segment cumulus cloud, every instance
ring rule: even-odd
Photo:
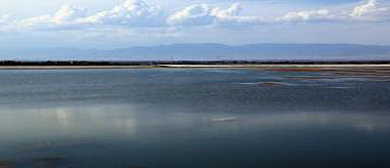
[[[0,33],[6,32],[7,28],[5,25],[9,22],[10,15],[8,14],[2,14],[4,15],[0,15]]]
[[[80,23],[92,24],[111,25],[118,25],[136,27],[141,27],[160,26],[163,22],[164,18],[162,10],[157,6],[152,5],[148,1],[144,0],[127,0],[122,4],[116,6],[110,10],[100,12],[88,17],[83,18],[78,21]]]
[[[8,14],[2,14],[4,15],[0,15],[0,24],[3,24],[8,22],[10,15]]]
[[[276,21],[307,21],[320,20],[324,20],[331,19],[333,18],[330,11],[327,9],[321,9],[319,10],[303,11],[287,13],[286,15],[279,17],[275,18]]]
[[[52,29],[64,29],[75,28],[77,20],[81,18],[86,16],[86,11],[87,10],[83,9],[76,8],[66,5],[60,8],[54,15],[45,15],[34,17],[24,19],[15,23],[15,26],[19,28],[26,29],[39,29],[37,30],[45,29],[43,30]]]
[[[327,9],[311,10],[307,11],[291,12],[283,16],[275,18],[275,21],[280,21],[278,22],[285,21],[291,22],[310,21],[382,21],[389,17],[390,15],[389,11],[387,7],[381,7],[376,0],[366,0],[363,4],[349,8],[351,9],[345,8],[341,10],[343,11],[338,11]]]
[[[170,16],[167,21],[169,25],[195,26],[214,24],[241,24],[248,23],[264,21],[262,17],[254,16],[240,16],[241,7],[240,3],[234,3],[229,7],[225,9],[218,7],[214,7],[206,4],[194,5],[187,7],[180,11]]]
[[[86,10],[69,6],[63,6],[55,13],[51,15],[45,15],[28,18],[13,22],[7,26],[18,29],[39,30],[62,30],[75,29],[124,28],[148,28],[165,27],[205,26],[209,25],[230,27],[228,26],[250,26],[255,25],[297,22],[338,21],[358,21],[367,22],[388,20],[390,15],[389,8],[383,6],[375,0],[367,0],[362,4],[348,8],[344,7],[340,10],[324,9],[301,11],[293,11],[280,16],[266,17],[249,15],[241,15],[242,8],[240,3],[235,3],[225,8],[204,4],[197,4],[186,7],[170,15],[165,13],[160,7],[152,4],[146,0],[125,0],[124,2],[115,6],[111,9],[88,15]],[[9,22],[8,15],[0,16],[0,25],[4,25]]]
[[[215,9],[206,4],[201,4],[199,5],[193,5],[186,7],[181,11],[178,12],[174,14],[168,18],[167,22],[172,25],[181,25],[194,26],[211,24],[215,21],[216,17],[212,15],[212,11]]]
[[[227,9],[215,8],[212,14],[212,15],[216,17],[217,19],[218,24],[223,25],[241,25],[256,24],[260,24],[266,22],[267,22],[266,19],[260,16],[244,16],[240,15],[241,9],[242,11],[241,5],[240,3],[237,3],[233,4],[228,8]]]
[[[358,20],[377,21],[379,21],[386,17],[389,17],[390,13],[389,12],[389,8],[385,7],[380,7],[377,2],[376,0],[367,0],[365,4],[358,6],[355,7],[350,14],[351,17]]]
[[[90,27],[101,26],[117,26],[140,27],[146,27],[159,26],[163,24],[165,18],[163,18],[162,12],[159,7],[152,5],[146,0],[126,0],[121,4],[116,6],[111,9],[106,11],[102,11],[92,15],[88,16],[86,10],[72,7],[67,5],[62,7],[53,15],[46,15],[28,18],[18,21],[15,25],[20,28],[29,29],[78,29]]]
[[[293,22],[307,22],[330,21],[381,21],[390,17],[389,8],[379,6],[376,0],[366,0],[366,3],[350,8],[344,8],[340,10],[324,9],[290,12],[282,16],[268,17],[268,18],[260,16],[244,16],[240,15],[241,7],[239,3],[233,4],[228,8],[224,9],[203,4],[186,7],[182,10],[172,15],[168,18],[168,24],[173,25],[190,26],[211,25],[211,24],[218,25],[246,25],[244,26],[274,23]]]
[[[60,8],[51,19],[52,22],[56,24],[66,24],[71,23],[83,17],[87,16],[87,13],[85,9],[76,8],[66,5]]]

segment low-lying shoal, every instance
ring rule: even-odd
[[[103,65],[97,66],[93,65],[83,66],[78,65],[72,66],[67,65],[65,66],[47,66],[43,65],[37,66],[0,66],[0,70],[41,70],[82,69],[153,69],[160,68],[197,69],[208,68],[231,69],[244,69],[259,70],[281,72],[324,72],[339,75],[353,75],[376,76],[390,76],[390,64],[247,64],[249,65],[241,64],[201,65],[176,64],[165,64],[161,65],[107,65]]]

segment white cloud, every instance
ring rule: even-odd
[[[57,30],[80,29],[90,29],[125,28],[129,29],[158,27],[162,28],[183,26],[184,27],[205,26],[209,25],[229,27],[234,26],[246,26],[295,22],[340,21],[338,22],[352,21],[367,22],[388,20],[390,14],[388,8],[383,6],[375,0],[368,0],[363,4],[349,8],[344,6],[340,10],[328,9],[324,9],[290,12],[281,16],[267,17],[249,15],[241,15],[242,8],[240,3],[235,3],[225,8],[204,4],[191,5],[175,13],[166,15],[160,7],[152,4],[146,0],[125,0],[124,2],[108,10],[102,11],[88,15],[85,9],[76,8],[69,6],[63,6],[55,13],[51,15],[45,15],[28,18],[18,21],[10,22],[7,15],[0,16],[0,26],[8,25],[9,29],[38,30]]]
[[[2,14],[4,15],[0,15],[0,33],[2,33],[6,32],[8,28],[7,27],[6,25],[9,21],[10,15],[8,14]]]
[[[340,10],[342,11],[337,11],[329,9],[311,10],[307,11],[291,12],[283,16],[275,18],[276,21],[292,21],[296,22],[303,21],[360,21],[364,22],[383,21],[390,17],[389,8],[379,5],[376,0],[366,0],[363,4],[349,8],[344,8]]]
[[[65,5],[60,8],[51,19],[52,22],[56,24],[67,24],[77,20],[83,17],[87,16],[86,10],[84,9],[75,8],[67,5]]]
[[[355,7],[350,14],[351,17],[358,20],[375,21],[379,21],[385,17],[389,17],[389,9],[386,7],[382,7],[378,6],[378,4],[376,0],[367,0],[365,4],[358,6]]]
[[[214,7],[206,4],[194,5],[187,7],[180,11],[174,14],[169,17],[167,22],[171,25],[194,26],[208,25],[212,24],[227,25],[225,24],[231,25],[260,22],[264,20],[262,17],[254,16],[240,16],[241,6],[238,2],[225,9],[218,7]]]
[[[8,22],[10,15],[11,14],[2,14],[4,15],[0,15],[0,24],[3,24]]]
[[[167,21],[170,25],[180,25],[195,26],[212,24],[215,21],[216,17],[212,15],[212,12],[215,8],[209,6],[209,5],[205,4],[201,4],[199,5],[192,5],[184,8],[183,10],[176,13],[169,17]]]
[[[343,22],[356,21],[369,22],[386,20],[390,15],[388,8],[380,6],[376,0],[367,0],[364,4],[352,7],[353,8],[344,7],[340,9],[322,9],[290,12],[282,16],[268,17],[268,18],[260,16],[244,16],[240,15],[241,7],[239,3],[234,4],[226,9],[210,6],[206,4],[194,5],[187,7],[180,11],[172,15],[168,18],[168,24],[173,25],[190,26],[213,25],[224,25],[231,26],[238,25],[249,26],[253,25],[274,24],[288,22],[308,22],[331,21]]]
[[[215,8],[212,15],[214,15],[217,19],[218,24],[223,25],[233,26],[234,25],[242,25],[261,24],[267,22],[266,19],[260,16],[244,16],[240,15],[240,13],[242,9],[240,4],[238,3],[234,3],[236,4],[233,4],[228,8],[227,9]]]
[[[16,23],[15,25],[20,28],[33,28],[45,26],[49,24],[51,24],[51,18],[53,18],[49,15],[44,15],[42,16],[38,16],[24,19]]]
[[[127,0],[122,4],[116,6],[110,10],[100,12],[88,17],[83,18],[77,21],[80,23],[89,24],[112,25],[118,25],[134,27],[142,27],[161,26],[165,18],[162,11],[161,11],[160,7],[152,5],[148,1],[144,0]]]
[[[16,21],[13,25],[18,28],[23,29],[44,30],[53,29],[57,30],[62,29],[79,28],[77,23],[76,25],[77,20],[81,18],[86,16],[86,11],[87,10],[83,9],[76,8],[66,5],[60,8],[54,15],[45,15],[28,18],[24,19],[20,21]]]
[[[281,17],[278,17],[274,19],[277,21],[306,21],[321,20],[325,20],[334,18],[331,15],[330,11],[326,9],[319,9],[321,10],[304,11],[287,13],[287,14]]]
[[[148,1],[144,0],[126,0],[121,4],[116,6],[111,9],[106,11],[102,11],[92,15],[88,16],[86,10],[72,7],[68,6],[63,6],[53,15],[46,15],[28,18],[16,22],[15,25],[16,27],[24,29],[44,30],[51,29],[57,30],[60,29],[78,29],[94,27],[104,26],[116,26],[139,27],[149,27],[160,26],[165,22],[165,18],[162,13],[159,7],[151,5]]]

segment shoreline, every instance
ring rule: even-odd
[[[163,64],[159,65],[112,65],[114,66],[108,65],[74,65],[76,66],[68,65],[15,65],[17,66],[11,65],[0,65],[0,70],[35,70],[66,69],[141,69],[164,68],[190,68],[194,69],[199,68],[216,68],[231,69],[229,68],[236,69],[236,68],[243,69],[254,69],[261,68],[259,69],[267,68],[265,69],[272,68],[331,68],[390,68],[390,64],[237,64],[215,65],[195,65],[185,64],[181,65],[173,64]]]
[[[161,64],[159,65],[90,65],[84,66],[76,65],[72,66],[68,65],[58,66],[60,65],[32,65],[4,66],[0,66],[0,71],[3,70],[103,70],[126,69],[244,69],[256,71],[268,71],[277,73],[278,72],[313,72],[330,75],[343,76],[350,76],[373,77],[381,77],[390,78],[390,64],[255,64],[237,64],[215,65],[200,65],[180,64],[182,65],[174,64]]]
[[[166,65],[160,65],[157,67],[168,68],[349,68],[358,67],[356,68],[363,67],[386,67],[390,68],[390,64],[256,64],[236,64],[216,65],[184,65],[168,64]]]
[[[67,66],[69,65],[63,66],[40,65],[32,66],[23,66],[17,65],[19,66],[0,66],[0,70],[69,70],[86,69],[90,69],[92,70],[97,69],[95,70],[102,69],[143,69],[154,68],[154,66],[104,66]]]

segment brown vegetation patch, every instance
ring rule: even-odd
[[[277,82],[263,82],[259,83],[259,85],[264,86],[285,86],[286,84],[285,83]]]
[[[273,71],[282,72],[317,72],[321,71],[321,68],[313,67],[288,67],[284,68],[272,68]]]
[[[12,164],[12,162],[10,161],[0,161],[0,168],[10,168]]]
[[[323,79],[323,77],[317,76],[288,76],[284,77],[285,79],[296,80],[318,80]]]

